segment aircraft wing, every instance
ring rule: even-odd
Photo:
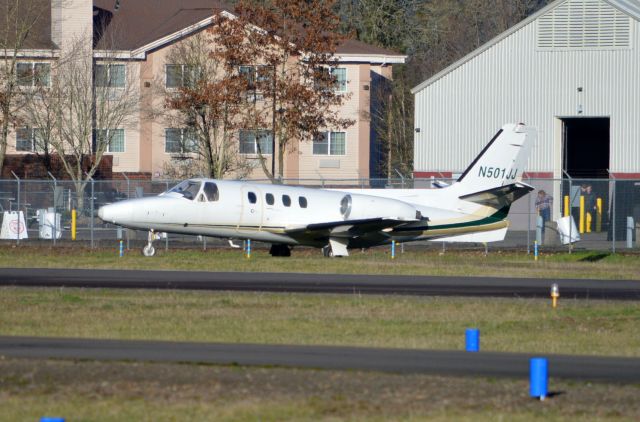
[[[323,239],[330,238],[341,238],[345,239],[357,237],[390,229],[412,221],[387,218],[369,218],[371,219],[346,220],[331,222],[310,224],[305,226],[286,230],[286,234],[294,238],[302,237],[303,238]]]

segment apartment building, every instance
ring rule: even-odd
[[[223,13],[233,17],[233,8],[225,3],[209,0],[38,0],[48,4],[52,13],[42,15],[41,24],[16,65],[23,84],[48,84],[53,76],[48,69],[72,40],[84,36],[95,59],[94,76],[95,84],[108,83],[115,88],[134,83],[134,91],[141,102],[156,103],[163,101],[160,88],[178,86],[185,70],[178,64],[167,62],[170,51],[176,44],[211,26],[214,13]],[[405,56],[354,40],[347,40],[340,45],[336,53],[339,64],[335,72],[338,81],[335,89],[350,96],[338,110],[340,117],[355,121],[353,125],[345,129],[327,128],[325,135],[316,139],[300,139],[293,142],[293,148],[285,154],[284,177],[288,179],[329,178],[355,179],[373,177],[376,171],[372,153],[376,148],[376,137],[370,119],[376,102],[371,98],[377,84],[391,80],[393,64],[404,63]],[[156,179],[167,178],[166,171],[179,150],[185,130],[168,126],[166,122],[149,117],[141,108],[139,113],[127,127],[111,128],[113,137],[106,154],[111,158],[113,174],[123,173]],[[236,137],[239,153],[255,168],[246,176],[254,178],[265,177],[259,165],[256,142],[262,142],[253,131],[239,130]],[[10,136],[7,154],[33,154],[36,144],[37,128],[17,128]],[[107,66],[101,64],[101,58],[108,56],[117,58]],[[106,26],[106,30],[96,31],[99,23]],[[272,153],[269,145],[261,150]]]

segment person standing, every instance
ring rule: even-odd
[[[550,220],[551,212],[551,208],[553,199],[551,195],[549,195],[542,189],[538,191],[537,197],[535,203],[535,207],[537,215],[541,217],[543,222],[542,229],[543,238],[544,234],[545,224]]]

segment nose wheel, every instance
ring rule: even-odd
[[[155,237],[154,231],[149,231],[148,237],[148,241],[147,245],[144,246],[142,250],[143,255],[147,257],[151,257],[155,255],[155,249],[153,245],[153,241]]]

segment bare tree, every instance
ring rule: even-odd
[[[43,130],[41,139],[55,153],[65,171],[73,181],[76,189],[79,209],[83,209],[85,188],[98,169],[101,161],[106,153],[124,149],[124,130],[137,119],[139,96],[136,83],[131,72],[127,72],[127,64],[116,60],[107,50],[94,64],[93,50],[86,40],[79,38],[63,50],[52,71],[50,88],[39,91],[38,95],[34,95],[26,108],[25,121],[28,126]]]
[[[25,96],[29,91],[24,91],[23,86],[34,80],[34,75],[18,75],[18,63],[25,48],[36,46],[42,48],[38,43],[43,41],[43,35],[39,32],[43,25],[43,17],[50,11],[47,0],[0,0],[0,154],[0,174],[1,174],[7,147],[10,128],[16,127],[18,120],[18,112],[24,106]]]

